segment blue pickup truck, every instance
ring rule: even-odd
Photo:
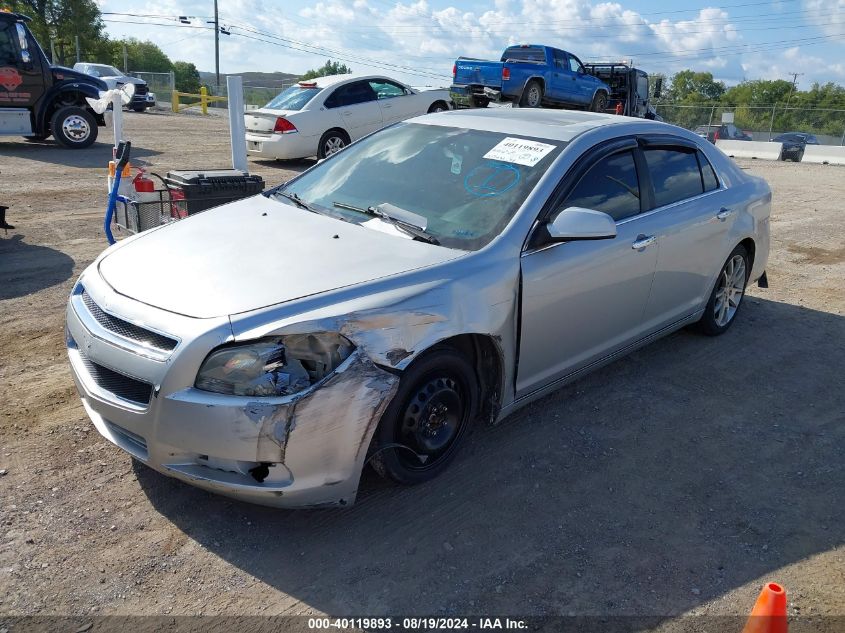
[[[556,105],[588,109],[601,112],[606,110],[611,89],[604,82],[588,73],[581,61],[571,53],[551,47],[538,45],[519,45],[506,48],[499,61],[487,61],[461,57],[453,65],[453,84],[450,88],[451,99],[459,107],[485,107],[492,101],[508,101],[523,107],[540,107],[544,105]]]

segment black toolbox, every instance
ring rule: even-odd
[[[233,169],[218,169],[214,170],[169,171],[166,176],[166,184],[171,196],[173,216],[183,217],[233,201],[261,193],[264,189],[264,181],[260,176]]]

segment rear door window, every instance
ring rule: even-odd
[[[657,148],[645,149],[643,153],[651,178],[654,190],[655,206],[660,207],[699,195],[704,191],[701,173],[695,151],[685,148]]]
[[[705,192],[717,189],[719,185],[715,172],[711,164],[701,151],[697,151],[697,156],[701,172],[703,187]]]
[[[605,212],[618,221],[639,214],[641,210],[639,184],[635,160],[632,151],[626,151],[605,157],[596,163],[580,180],[567,197],[561,208],[580,207]]]
[[[337,88],[331,96],[326,100],[324,105],[329,108],[349,106],[376,100],[377,96],[376,93],[367,81],[362,81],[353,82]]]
[[[554,63],[556,68],[562,70],[568,70],[567,57],[565,53],[558,50],[553,50]]]

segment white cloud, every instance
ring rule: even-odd
[[[652,19],[617,2],[591,2],[587,0],[495,0],[479,13],[457,5],[434,10],[427,0],[321,0],[297,12],[283,11],[278,3],[259,0],[229,0],[221,5],[221,23],[231,26],[233,35],[221,37],[221,68],[229,72],[252,70],[302,72],[323,63],[327,58],[340,59],[358,71],[373,71],[378,67],[367,60],[406,67],[390,73],[413,84],[432,83],[448,84],[453,59],[461,55],[495,59],[507,45],[524,42],[543,43],[571,50],[583,59],[634,57],[634,63],[648,71],[670,74],[684,68],[709,69],[719,78],[733,83],[747,76],[773,77],[782,72],[781,66],[790,63],[807,67],[797,49],[767,53],[734,54],[745,41],[739,26],[725,9],[705,8],[679,19]],[[210,32],[148,27],[133,27],[137,36],[153,38],[173,59],[188,59],[204,70],[213,70],[213,38]],[[202,16],[209,13],[207,1],[154,0],[145,7],[145,12],[173,15],[190,11]],[[845,24],[845,0],[802,0],[806,9],[817,15],[841,14]],[[131,11],[127,0],[103,0],[103,10]],[[793,30],[773,31],[770,39],[796,38]],[[249,27],[290,40],[282,41],[244,30]],[[272,40],[275,45],[247,39],[243,36]],[[824,74],[822,63],[807,73]],[[129,29],[108,24],[111,31]],[[312,46],[324,47],[319,53]]]

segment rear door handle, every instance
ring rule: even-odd
[[[720,220],[724,220],[733,214],[733,210],[722,207],[718,213],[716,214],[716,218]]]
[[[651,245],[655,243],[657,238],[654,236],[649,236],[639,235],[637,240],[632,243],[632,249],[637,250],[644,249]]]

